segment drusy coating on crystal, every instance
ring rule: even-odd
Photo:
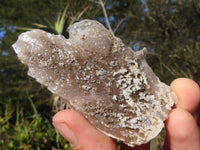
[[[163,121],[167,119],[168,114],[176,99],[174,93],[170,91],[170,87],[162,83],[145,61],[145,49],[135,52],[130,48],[123,44],[121,40],[110,33],[103,25],[96,21],[90,20],[84,20],[69,26],[69,39],[64,38],[62,35],[54,35],[38,29],[22,33],[13,47],[22,63],[28,65],[29,69],[28,74],[47,87],[53,93],[59,96],[74,109],[82,113],[95,127],[111,137],[121,140],[130,146],[139,145],[147,142],[153,138],[160,132],[164,125]]]

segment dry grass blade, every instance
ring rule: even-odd
[[[75,21],[80,19],[82,15],[86,12],[89,7],[88,5],[87,7],[85,7],[82,11],[77,13],[75,16],[75,18],[74,16],[69,24],[69,26],[73,24]]]

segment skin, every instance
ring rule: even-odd
[[[184,78],[180,78],[175,80],[171,84],[171,88],[176,94],[178,98],[178,102],[177,104],[170,113],[165,125],[167,133],[167,135],[164,146],[163,150],[200,150],[200,131],[197,124],[197,120],[199,115],[200,97],[200,89],[197,83],[192,80]],[[118,150],[115,141],[111,138],[102,133],[96,129],[79,113],[73,110],[64,110],[57,113],[53,118],[53,124],[55,127],[66,140],[70,142],[73,149],[74,150]],[[121,145],[121,150],[150,150],[150,144],[148,143],[140,146],[130,147],[124,144]]]

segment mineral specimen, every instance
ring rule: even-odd
[[[103,25],[96,21],[88,20],[84,20],[69,26],[69,39],[65,39],[62,35],[53,35],[44,31],[37,29],[23,33],[19,37],[17,41],[13,46],[14,49],[22,63],[28,65],[29,69],[28,74],[34,78],[39,82],[47,86],[50,91],[64,99],[72,108],[80,112],[98,129],[107,135],[122,141],[130,146],[139,145],[148,142],[160,132],[164,125],[163,121],[167,119],[170,110],[176,100],[174,93],[170,91],[170,87],[162,83],[145,61],[145,49],[135,52],[130,48],[123,44],[121,40],[109,32]]]

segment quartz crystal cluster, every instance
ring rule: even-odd
[[[72,108],[80,112],[98,129],[109,136],[122,141],[130,146],[140,145],[149,141],[153,138],[160,132],[164,125],[163,121],[167,119],[168,114],[176,100],[174,93],[170,91],[170,87],[160,81],[145,61],[145,49],[135,52],[129,47],[122,43],[122,41],[109,32],[103,25],[96,21],[90,20],[84,20],[73,24],[69,28],[69,40],[61,35],[54,35],[38,29],[22,33],[13,47],[22,63],[29,67],[28,74],[47,87],[53,93],[60,96]]]

